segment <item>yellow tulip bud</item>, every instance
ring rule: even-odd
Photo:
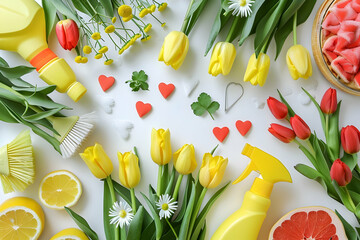
[[[312,66],[309,52],[306,48],[301,45],[298,44],[291,47],[287,52],[286,57],[286,61],[291,77],[295,80],[299,79],[297,78],[301,78],[308,79],[312,74]]]
[[[205,153],[203,157],[203,159],[199,174],[199,180],[201,185],[205,188],[214,188],[218,186],[221,182],[228,162],[228,158],[224,159],[223,157],[219,156],[213,156],[209,153]]]
[[[119,167],[119,177],[121,184],[127,188],[133,188],[137,186],[140,181],[141,176],[138,161],[138,157],[134,154],[131,152],[127,152],[123,154],[122,155],[119,151],[118,153]]]
[[[103,179],[107,177],[112,173],[113,169],[113,165],[110,159],[106,154],[103,148],[100,144],[96,143],[95,145],[87,148],[85,150],[83,153],[80,153],[81,158],[83,159],[94,176],[100,179]]]
[[[215,46],[212,53],[208,70],[209,74],[216,76],[221,73],[225,76],[225,75],[229,74],[236,56],[236,50],[233,44],[232,43],[224,42],[218,42]]]
[[[187,36],[182,32],[176,31],[171,31],[165,38],[158,59],[159,61],[163,61],[166,65],[170,65],[176,70],[181,66],[187,54],[189,47],[189,41]]]
[[[172,155],[170,139],[170,132],[169,130],[159,129],[158,130],[152,129],[151,138],[151,157],[154,162],[159,165],[164,165],[169,163],[171,159]]]
[[[174,153],[174,166],[178,173],[185,175],[192,173],[196,168],[197,167],[197,163],[195,157],[195,150],[193,145],[191,144],[192,145],[185,144],[185,145]]]
[[[245,74],[244,79],[245,82],[250,81],[251,85],[255,85],[260,84],[258,85],[263,86],[264,85],[267,77],[270,66],[270,59],[268,55],[264,53],[260,53],[256,59],[256,57],[255,53],[250,57]]]

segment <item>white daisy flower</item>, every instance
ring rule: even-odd
[[[177,202],[168,194],[163,194],[162,196],[161,194],[159,201],[155,204],[159,207],[157,208],[161,211],[159,213],[160,219],[165,218],[170,218],[177,208]]]
[[[251,13],[252,12],[251,7],[254,2],[253,0],[230,0],[229,3],[230,4],[229,7],[230,10],[234,10],[232,14],[237,16],[241,15],[241,17],[248,17]]]
[[[109,217],[111,217],[110,222],[110,224],[116,224],[116,227],[120,226],[120,228],[121,228],[126,225],[126,226],[129,225],[134,216],[134,214],[130,212],[132,212],[132,208],[124,201],[119,201],[121,202],[115,202],[112,207],[109,211]]]

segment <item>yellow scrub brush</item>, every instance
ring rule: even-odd
[[[23,131],[10,143],[0,148],[0,178],[2,185],[4,193],[8,193],[16,191],[22,191],[28,186],[34,182],[35,174],[35,167],[33,153],[33,149],[30,136],[29,131]]]

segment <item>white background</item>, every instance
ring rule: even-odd
[[[279,183],[275,185],[271,198],[272,203],[258,239],[267,239],[272,225],[283,215],[294,208],[318,205],[336,209],[353,224],[357,221],[342,205],[331,199],[317,182],[305,178],[292,167],[298,163],[310,164],[295,144],[284,144],[273,137],[267,130],[270,124],[277,121],[271,114],[267,107],[257,108],[255,102],[265,102],[269,96],[277,97],[276,88],[286,94],[286,98],[299,115],[321,136],[323,136],[319,117],[315,108],[312,104],[305,105],[301,103],[303,96],[301,87],[307,88],[320,102],[323,93],[331,86],[320,73],[312,58],[313,75],[310,79],[294,81],[289,75],[285,59],[286,51],[292,44],[292,36],[289,36],[277,61],[273,61],[275,54],[275,43],[271,43],[268,53],[272,61],[267,81],[264,87],[255,87],[242,81],[248,60],[253,51],[253,37],[249,38],[242,47],[237,48],[237,56],[230,74],[226,77],[220,76],[215,78],[207,73],[210,54],[204,58],[204,50],[214,17],[219,6],[212,3],[208,6],[190,35],[190,50],[182,67],[177,71],[156,60],[165,35],[172,30],[179,30],[189,1],[170,1],[167,11],[157,15],[166,20],[167,25],[164,30],[150,18],[146,17],[155,27],[151,30],[152,39],[144,43],[138,42],[120,57],[109,45],[111,57],[115,60],[113,66],[104,66],[101,60],[95,60],[90,55],[88,64],[74,64],[75,53],[61,49],[53,32],[50,41],[50,47],[60,56],[66,59],[75,72],[78,78],[88,89],[88,93],[77,103],[73,103],[66,95],[56,93],[52,95],[53,99],[72,107],[74,111],[68,111],[67,114],[80,115],[96,110],[98,117],[96,129],[83,147],[92,145],[97,142],[103,145],[114,164],[113,178],[118,180],[118,164],[116,155],[117,151],[126,152],[137,146],[141,160],[142,181],[136,189],[138,198],[140,191],[147,193],[148,184],[156,185],[157,167],[150,158],[150,134],[152,128],[170,128],[173,152],[186,143],[192,143],[195,147],[199,167],[201,163],[202,155],[219,143],[212,133],[212,128],[227,126],[230,130],[228,137],[219,147],[216,153],[229,158],[229,164],[222,183],[235,180],[249,163],[249,159],[240,154],[245,143],[249,143],[266,151],[281,160],[288,169],[293,179],[293,183]],[[15,196],[28,196],[39,202],[38,191],[40,181],[48,173],[55,170],[66,169],[76,174],[82,182],[83,192],[81,199],[72,209],[85,218],[103,240],[102,207],[103,184],[93,176],[79,156],[64,160],[46,141],[31,132],[36,158],[36,181],[22,193],[4,195],[0,193],[0,202]],[[215,204],[207,216],[208,231],[206,239],[210,237],[221,223],[232,213],[240,208],[244,194],[250,187],[257,174],[253,173],[244,181],[236,185],[231,185]],[[43,206],[46,217],[45,230],[39,239],[48,239],[62,229],[76,226],[65,211],[49,209]],[[338,98],[343,100],[340,121],[342,127],[351,124],[360,127],[359,120],[360,114],[358,110],[359,97],[354,96],[338,91]],[[201,92],[206,92],[222,105],[214,115],[215,122],[207,115],[200,117],[194,115],[190,107]],[[226,114],[224,110],[225,87],[230,82],[237,82],[243,84],[245,90],[244,97]],[[131,78],[131,73],[142,69],[149,75],[149,91],[141,91],[133,93],[125,81]],[[311,51],[311,30],[315,14],[322,1],[318,1],[313,12],[305,24],[298,27],[298,42]],[[0,123],[0,146],[9,143],[25,126]],[[122,139],[115,123],[122,120],[129,121],[135,125],[128,140]],[[105,93],[100,88],[97,77],[102,74],[115,77],[116,83]],[[140,100],[152,104],[153,110],[146,116],[140,119],[135,109],[135,103]],[[166,101],[161,95],[158,89],[159,82],[172,83],[177,87],[172,95]],[[245,137],[241,136],[234,125],[237,120],[251,120],[253,127]],[[13,66],[25,64],[30,65],[14,53],[1,51],[1,55]],[[189,98],[184,92],[183,83],[199,79],[200,83]],[[111,115],[105,113],[102,108],[106,98],[113,98],[116,104]],[[23,78],[28,81],[41,86],[45,83],[37,78],[37,73],[31,73]],[[206,199],[216,191],[209,190]],[[224,33],[218,41],[225,40]]]

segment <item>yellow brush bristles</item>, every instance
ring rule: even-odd
[[[0,178],[2,185],[4,193],[8,193],[16,191],[22,191],[28,186],[34,182],[35,174],[35,167],[33,153],[33,149],[32,145],[29,131],[22,131],[13,141],[7,145],[0,148]]]

